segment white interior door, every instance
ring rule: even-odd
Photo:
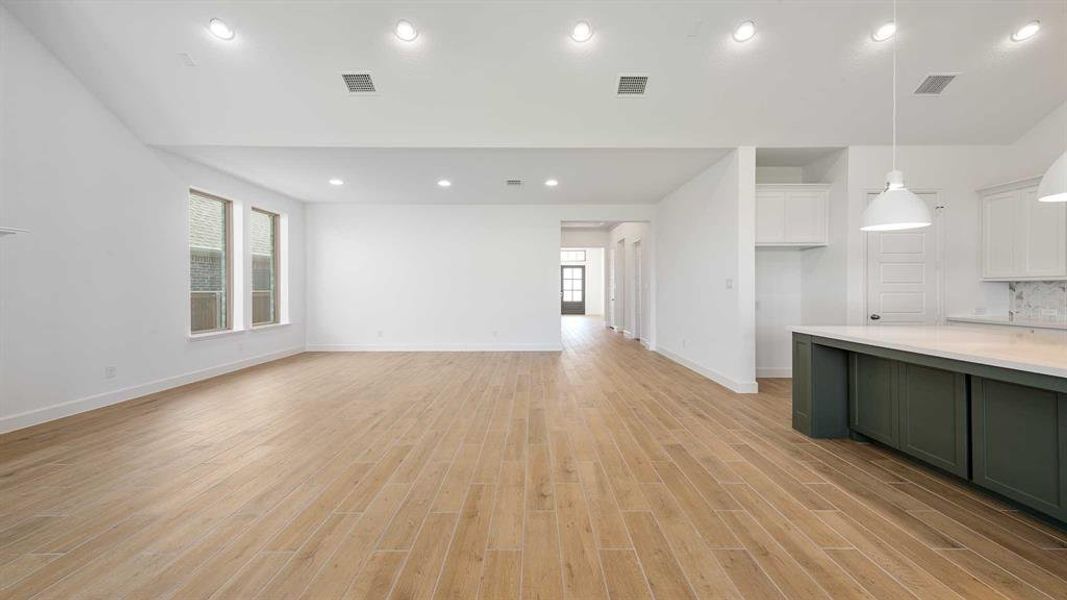
[[[613,320],[612,324],[615,329],[620,332],[624,331],[625,325],[625,313],[626,309],[625,300],[626,289],[625,278],[625,266],[626,262],[625,257],[625,239],[621,239],[617,241],[613,254],[613,284],[612,288]]]
[[[867,232],[867,304],[868,324],[931,324],[939,322],[941,315],[941,283],[940,212],[937,193],[919,193],[918,196],[928,203],[934,218],[933,224],[927,228],[895,232]],[[878,194],[873,193],[868,196],[868,203]]]
[[[607,326],[614,328],[615,324],[616,305],[615,300],[616,293],[615,276],[615,272],[616,258],[614,249],[609,249],[606,253],[608,257],[607,282]]]
[[[642,268],[643,264],[642,255],[642,245],[640,240],[634,242],[633,246],[634,254],[634,270],[635,274],[634,281],[634,324],[632,333],[635,339],[642,339],[642,329],[643,325],[642,321],[643,299],[643,275]]]

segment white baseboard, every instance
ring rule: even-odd
[[[792,378],[792,371],[791,367],[757,367],[756,372],[756,376],[759,378]]]
[[[758,385],[756,381],[748,382],[738,382],[715,371],[702,366],[662,347],[658,347],[655,351],[669,359],[739,394],[753,394],[758,393]]]
[[[624,337],[628,339],[632,339],[634,338],[634,334],[630,331],[624,329],[622,332]]]
[[[0,418],[0,433],[6,433],[126,401],[245,368],[298,354],[304,351],[304,347],[295,347],[289,349],[257,356],[221,365],[116,390],[101,393],[53,405]]]
[[[471,343],[467,344],[412,344],[408,345],[368,344],[310,344],[305,348],[310,352],[557,352],[562,351],[562,344],[528,343],[494,344]]]

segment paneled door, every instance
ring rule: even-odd
[[[586,311],[585,302],[585,265],[577,266],[561,266],[561,314],[584,315]]]
[[[941,289],[940,212],[937,193],[919,193],[918,196],[928,203],[934,218],[933,224],[928,228],[891,232],[867,232],[867,323],[871,325],[893,323],[926,324],[938,323],[940,317]],[[868,201],[872,200],[877,194],[870,194]]]

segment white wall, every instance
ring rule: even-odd
[[[608,243],[608,234],[606,230],[590,229],[565,228],[561,230],[561,247],[572,248],[606,248]]]
[[[580,265],[585,267],[585,291],[586,315],[595,316],[604,316],[605,305],[604,301],[605,295],[605,250],[601,247],[589,247],[585,248],[566,245],[561,242],[561,248],[586,251],[586,260],[582,262],[576,262],[560,263],[564,265]]]
[[[848,151],[841,150],[814,161],[803,168],[805,183],[822,183],[830,185],[829,204],[828,246],[803,250],[801,254],[801,324],[812,325],[837,325],[846,323],[847,307],[847,283],[843,275],[848,267],[849,188]]]
[[[755,393],[755,274],[754,219],[755,150],[744,146],[732,152],[661,201],[656,214],[656,342],[658,351],[735,391]]]
[[[0,72],[3,76],[0,104],[0,223],[29,229],[31,233],[0,239],[0,431],[11,430],[120,401],[243,366],[303,350],[303,204],[204,167],[145,147],[6,11],[0,7]],[[290,242],[290,313],[293,325],[189,342],[187,191],[190,186],[202,187],[241,202],[288,214]],[[117,377],[104,379],[105,366],[117,367]]]
[[[392,205],[346,205],[320,204],[307,206],[308,266],[308,347],[313,350],[390,349],[461,350],[553,350],[561,348],[559,305],[559,260],[561,220],[612,220],[649,217],[652,206]]]
[[[979,200],[976,190],[993,185],[1041,175],[1067,146],[1067,102],[1037,124],[1014,144],[1002,146],[905,146],[898,149],[898,167],[903,170],[908,187],[915,191],[936,191],[945,208],[942,217],[944,236],[944,306],[946,315],[974,313],[978,309],[992,314],[1006,314],[1008,303],[1007,283],[981,281],[979,257]],[[848,222],[843,226],[847,241],[847,257],[848,322],[866,324],[864,266],[865,237],[859,229],[868,193],[880,190],[891,163],[891,148],[884,146],[856,146],[848,148]]]
[[[799,183],[804,183],[804,171],[803,167],[784,166],[761,166],[756,168],[756,182],[768,184]]]
[[[802,262],[806,251],[792,248],[764,248],[756,248],[756,279],[755,283],[756,305],[756,372],[758,377],[791,377],[791,354],[792,348],[790,326],[804,324],[802,313]]]

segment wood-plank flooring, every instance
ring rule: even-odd
[[[0,598],[713,598],[1067,598],[1067,535],[989,496],[874,446],[847,441],[812,441],[790,430],[788,380],[762,380],[760,395],[738,396],[606,329],[595,318],[565,317],[563,353],[311,353],[0,437]]]

